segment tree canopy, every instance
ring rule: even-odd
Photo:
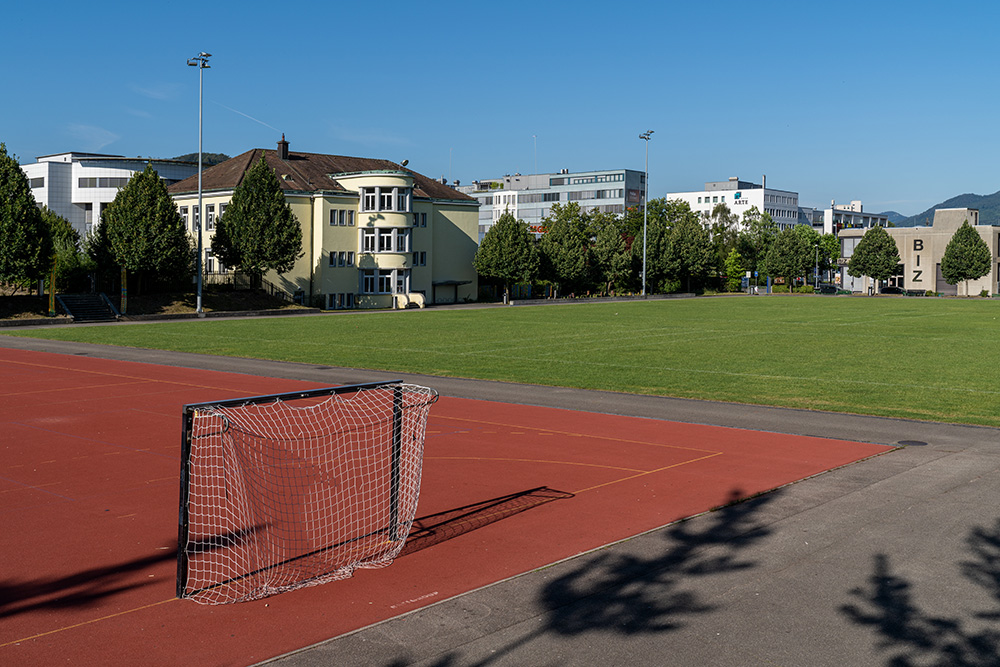
[[[508,301],[510,285],[532,281],[538,275],[539,259],[534,236],[529,230],[527,224],[518,220],[508,210],[488,230],[474,257],[474,265],[479,275],[503,283]]]
[[[854,250],[848,264],[848,274],[854,277],[859,277],[866,275],[877,281],[887,280],[895,271],[900,261],[898,249],[894,240],[882,227],[872,227],[864,235]]]
[[[0,143],[0,282],[12,289],[24,287],[45,275],[50,265],[52,250],[51,236],[33,197],[27,178],[14,157],[7,155],[6,144]]]
[[[588,231],[588,219],[575,201],[565,205],[553,204],[550,214],[542,219],[542,224],[546,230],[539,241],[541,277],[561,285],[563,292],[584,291],[590,282],[590,272],[592,268],[591,243]]]
[[[691,291],[693,286],[700,286],[717,266],[715,252],[708,232],[704,227],[696,214],[692,212],[686,202],[678,202],[684,205],[673,210],[675,216],[672,222],[667,238],[666,255],[664,259],[668,275],[674,280],[685,286],[687,291]]]
[[[215,234],[211,242],[212,251],[222,263],[258,279],[270,269],[284,274],[292,269],[296,260],[302,256],[302,229],[285,198],[276,175],[262,158],[248,169],[240,185],[235,188],[232,198],[223,216],[217,220]]]
[[[767,212],[761,213],[754,205],[743,214],[742,222],[743,230],[738,234],[736,248],[744,259],[745,265],[748,270],[760,271],[763,276],[767,274],[764,262],[767,253],[778,234],[778,226]]]
[[[607,294],[617,287],[622,286],[629,276],[631,258],[626,237],[627,233],[624,218],[609,213],[597,212],[590,215],[590,228],[594,238],[592,249],[594,264],[594,272],[601,283],[602,294]]]
[[[959,282],[978,279],[988,274],[992,267],[992,254],[987,244],[966,219],[963,224],[955,233],[947,245],[941,261],[941,268],[943,276],[948,283],[954,285]]]
[[[83,289],[87,286],[87,273],[94,269],[94,263],[81,251],[81,239],[79,234],[66,219],[43,206],[41,210],[42,219],[48,229],[52,239],[56,288],[60,291]]]
[[[179,283],[191,278],[193,257],[191,241],[175,204],[169,195],[164,184],[150,163],[144,170],[133,175],[102,214],[101,225],[103,233],[96,237],[106,239],[108,254],[114,263],[139,277],[140,285],[147,279],[165,283]]]

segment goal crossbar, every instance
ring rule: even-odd
[[[386,567],[400,551],[415,517],[427,414],[438,395],[433,390],[396,380],[298,391],[185,405],[183,411],[178,538],[177,596],[211,604],[249,600],[350,576],[357,567]]]

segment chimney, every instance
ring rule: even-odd
[[[288,160],[289,150],[288,152],[289,143],[285,140],[285,136],[283,133],[281,140],[277,142],[278,150],[277,148],[278,156],[281,160]]]

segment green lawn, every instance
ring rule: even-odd
[[[1000,300],[762,296],[482,309],[364,313],[356,312],[314,317],[166,322],[114,327],[80,327],[1,333],[56,339],[354,367],[576,387],[1000,426]]]

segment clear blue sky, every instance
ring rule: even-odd
[[[1000,191],[997,125],[998,103],[996,31],[1000,6],[983,2],[674,2],[383,2],[374,3],[176,2],[17,3],[5,9],[0,138],[21,161],[70,150],[168,158],[197,150],[198,73],[184,62],[202,50],[214,54],[205,73],[204,151],[235,155],[256,147],[273,148],[283,131],[294,150],[404,160],[424,175],[469,181],[517,172],[643,168],[644,148],[639,132],[655,130],[649,146],[650,196],[701,188],[704,182],[736,176],[800,193],[800,205],[820,206],[861,198],[867,210],[914,214],[953,195]]]

